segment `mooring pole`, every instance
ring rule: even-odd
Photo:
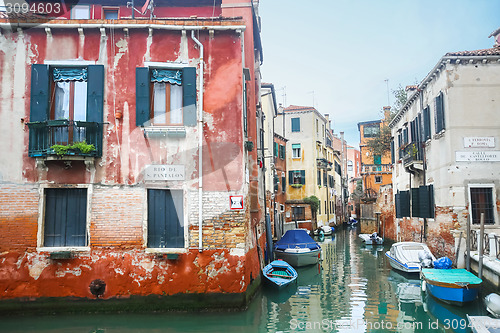
[[[466,270],[470,272],[470,258],[471,238],[471,225],[470,227],[471,219],[472,218],[470,215],[468,219],[467,218],[466,234],[467,232],[466,239]]]
[[[478,276],[481,280],[482,276],[483,262],[483,252],[484,232],[484,213],[481,213],[480,220],[480,230],[479,249],[479,253],[478,272]]]

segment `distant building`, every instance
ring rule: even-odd
[[[326,117],[322,115],[313,107],[295,106],[288,106],[279,114],[275,122],[275,132],[283,136],[288,140],[286,154],[288,175],[286,218],[287,222],[299,221],[301,226],[310,229],[317,227],[313,224],[312,216],[307,215],[310,206],[303,202],[304,198],[314,195],[321,201],[317,213],[317,225],[326,225],[335,222],[335,202],[340,193],[335,191],[335,172],[340,173],[340,164],[335,168],[335,154],[332,147],[332,138],[328,128],[329,123]]]
[[[461,232],[465,235],[467,223],[470,222],[473,232],[479,228],[480,216],[484,213],[486,231],[492,240],[500,233],[500,118],[498,114],[500,107],[500,50],[497,31],[494,35],[497,41],[492,49],[446,53],[418,86],[409,88],[407,102],[390,124],[393,138],[393,180],[395,199],[397,236],[399,240],[425,240],[437,256],[455,257],[456,242]],[[459,264],[463,264],[463,256],[459,256]],[[466,249],[463,243],[461,249]]]
[[[358,185],[358,182],[362,182],[361,173],[361,161],[360,150],[355,148],[351,146],[347,146],[347,183],[349,195],[348,204],[348,209],[349,215],[357,219],[359,214],[359,201],[354,200],[351,195],[354,193]]]

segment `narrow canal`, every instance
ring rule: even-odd
[[[383,253],[388,249],[388,245],[375,247],[362,244],[355,230],[342,230],[322,242],[323,258],[321,265],[298,269],[299,276],[297,285],[279,293],[265,287],[259,292],[246,311],[192,313],[130,314],[98,315],[78,315],[1,318],[0,331],[11,332],[227,332],[428,332],[471,332],[467,326],[466,315],[487,315],[481,299],[463,307],[445,305],[422,293],[418,277],[408,277],[392,271]]]

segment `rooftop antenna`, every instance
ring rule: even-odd
[[[312,97],[313,101],[312,105],[314,109],[315,105],[315,92],[314,90],[307,93],[310,94],[312,93]]]
[[[389,79],[385,79],[384,81],[386,82],[387,90],[388,102],[387,106],[390,106],[390,97],[389,88],[389,84],[388,86]]]

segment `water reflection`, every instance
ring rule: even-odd
[[[390,244],[383,246],[366,246],[357,238],[356,229],[338,231],[333,237],[327,237],[322,243],[323,259],[319,265],[299,268],[297,284],[279,292],[271,288],[263,288],[256,296],[246,311],[230,312],[185,313],[92,315],[46,317],[1,318],[0,331],[11,332],[159,332],[324,332],[466,332],[466,313],[473,315],[487,315],[481,300],[462,307],[446,305],[421,292],[419,276],[404,275],[392,270],[384,255]]]

